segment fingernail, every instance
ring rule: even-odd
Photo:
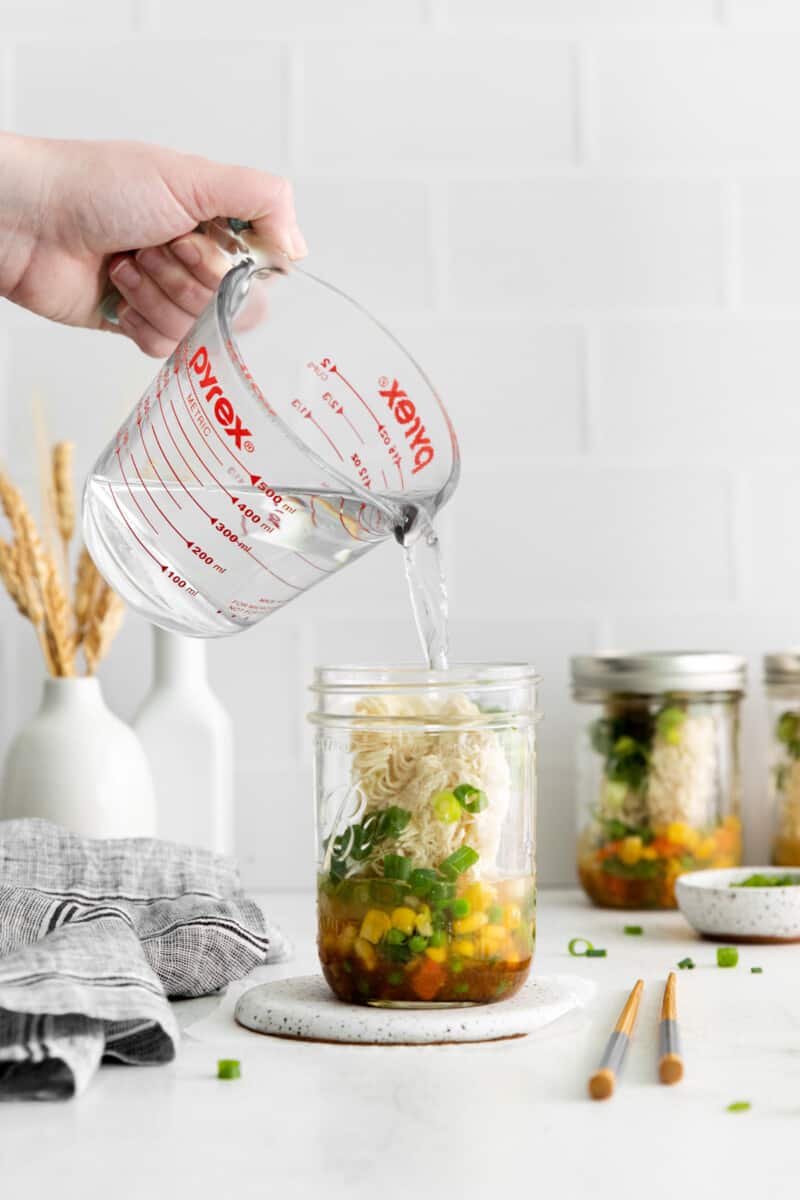
[[[195,266],[200,262],[201,256],[199,249],[192,241],[188,240],[179,240],[171,243],[171,249],[180,262],[189,267]]]
[[[136,288],[141,281],[141,273],[130,259],[123,259],[111,272],[111,278],[117,283],[129,288]]]
[[[150,272],[155,272],[159,267],[161,260],[161,254],[159,250],[155,248],[148,248],[138,252],[136,256],[137,262],[146,270]]]

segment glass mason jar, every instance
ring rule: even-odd
[[[338,998],[352,1003],[409,1007],[489,1003],[517,992],[529,972],[535,937],[535,737],[537,676],[527,665],[467,665],[440,671],[410,668],[318,668],[314,677],[315,711],[308,717],[315,727],[319,955],[326,980]]]
[[[674,882],[680,874],[700,868],[737,866],[741,860],[739,709],[745,681],[744,659],[730,654],[703,652],[669,652],[576,657],[571,662],[574,697],[588,709],[581,725],[578,750],[578,873],[584,889],[595,905],[618,908],[674,908]]]
[[[783,866],[800,866],[800,652],[767,654],[764,658],[764,673],[768,702],[769,738],[769,793],[774,822],[772,853],[773,863]]]

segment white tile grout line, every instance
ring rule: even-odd
[[[161,26],[161,7],[160,0],[133,0],[132,19],[133,33],[140,35],[150,35],[159,33]]]

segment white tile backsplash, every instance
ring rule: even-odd
[[[457,658],[530,658],[543,674],[540,737],[540,870],[547,883],[573,878],[572,738],[575,716],[567,681],[567,657],[594,646],[727,645],[747,653],[753,671],[744,722],[748,847],[759,858],[767,845],[759,654],[800,640],[793,548],[800,474],[800,91],[800,7],[792,0],[494,0],[296,0],[291,4],[243,0],[232,23],[208,0],[10,2],[0,5],[0,118],[22,132],[69,137],[135,137],[290,174],[311,251],[309,269],[350,292],[388,322],[429,372],[456,424],[463,456],[462,483],[442,521]],[[307,687],[315,661],[413,661],[418,655],[398,548],[388,544],[307,594],[249,635],[209,646],[210,672],[237,730],[237,832],[247,883],[297,887],[311,878],[312,823]],[[53,437],[75,437],[80,476],[153,374],[154,364],[120,339],[47,325],[6,303],[0,306],[0,451],[17,479],[35,485],[29,400],[39,392]],[[1,745],[39,701],[38,650],[29,631],[0,596]],[[149,685],[151,636],[144,622],[130,617],[101,675],[110,704],[129,718]]]

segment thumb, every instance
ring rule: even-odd
[[[219,164],[200,157],[192,157],[189,195],[179,197],[197,223],[217,217],[231,217],[250,222],[257,237],[270,249],[281,252],[293,259],[303,258],[308,250],[297,221],[291,185],[285,178],[247,167]]]

